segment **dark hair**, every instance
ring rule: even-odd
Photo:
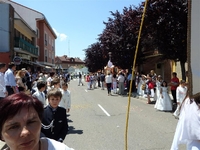
[[[57,78],[54,78],[51,82],[51,86],[55,85],[59,83],[60,83],[60,79],[56,77]]]
[[[68,88],[68,86],[67,82],[63,82],[62,85],[63,86],[67,86]]]
[[[1,100],[0,101],[0,134],[2,131],[3,126],[6,121],[7,120],[13,117],[24,108],[29,108],[33,107],[37,113],[40,119],[41,120],[42,120],[43,114],[44,108],[43,110],[43,105],[38,99],[21,92],[22,93],[13,94]]]
[[[8,69],[9,67],[10,69],[14,66],[16,66],[14,62],[10,62],[8,65]]]
[[[47,94],[47,97],[48,99],[53,96],[54,97],[60,97],[60,100],[62,98],[62,94],[60,90],[56,88],[53,88],[49,90]]]
[[[177,74],[178,73],[174,72],[171,74],[177,76]]]
[[[180,84],[183,84],[187,82],[185,80],[182,80],[181,79]]]
[[[50,77],[52,77],[56,74],[54,72],[50,72]]]
[[[168,85],[166,81],[163,81],[161,84],[162,87],[164,87],[163,83],[166,83],[166,86],[165,87],[169,86]]]
[[[39,90],[44,87],[46,86],[46,82],[41,80],[38,80],[37,83],[37,87]]]
[[[116,78],[116,74],[115,75],[114,73],[113,78]]]
[[[6,65],[5,63],[1,63],[0,61],[0,69],[4,68]]]

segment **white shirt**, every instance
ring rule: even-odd
[[[16,86],[15,75],[14,77],[13,71],[9,68],[5,73],[4,77],[5,81],[5,85],[8,86]]]
[[[106,83],[112,83],[112,75],[106,75],[105,80]]]
[[[186,86],[182,87],[181,84],[178,88],[177,86],[176,93],[177,102],[183,103],[182,102],[184,99],[186,95],[187,91],[187,87]]]
[[[44,107],[48,104],[46,104],[45,94],[42,92],[40,92],[37,88],[37,90],[32,96],[36,98],[43,103]]]
[[[48,144],[48,150],[75,150],[72,148],[70,148],[63,143],[56,141],[52,139],[47,138]]]
[[[120,82],[124,82],[125,78],[123,75],[119,75],[118,79],[116,79]]]
[[[61,102],[60,100],[59,106],[65,108],[66,110],[71,108],[71,95],[69,90],[65,91],[62,89],[61,88],[62,97]]]
[[[5,94],[4,94],[6,91],[5,85],[6,87],[4,77],[4,73],[1,73],[0,71],[0,97],[5,97]]]

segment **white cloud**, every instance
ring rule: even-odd
[[[60,40],[61,41],[65,41],[67,37],[67,35],[66,34],[57,32],[57,30],[53,28],[54,31],[57,36]]]
[[[59,35],[61,41],[65,41],[67,37],[68,36],[62,33]]]

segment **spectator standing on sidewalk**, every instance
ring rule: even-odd
[[[150,97],[154,97],[154,82],[153,82],[151,77],[148,75],[147,74],[146,87],[147,100],[147,104],[150,104],[151,102]]]
[[[115,95],[117,92],[117,78],[116,74],[113,74],[112,80],[113,92]]]
[[[103,90],[104,90],[105,78],[105,74],[102,72],[100,76],[101,88]]]
[[[173,101],[176,105],[177,103],[176,94],[176,90],[179,85],[179,78],[177,78],[177,73],[175,72],[172,73],[172,78],[170,84],[169,84],[171,87],[171,92],[173,99]]]
[[[8,64],[8,68],[6,72],[5,73],[4,77],[5,81],[6,89],[8,93],[8,95],[10,95],[16,93],[17,93],[16,85],[17,87],[15,79],[14,72],[16,69],[16,65],[12,62]]]
[[[8,92],[7,94],[6,87],[4,78],[4,74],[6,70],[6,64],[5,63],[1,63],[0,61],[0,100],[7,96]]]
[[[121,72],[120,72],[117,80],[119,83],[118,87],[119,85],[119,90],[118,94],[120,95],[124,95],[124,91],[125,89],[124,84],[125,78],[123,73]]]

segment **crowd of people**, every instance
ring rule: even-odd
[[[102,90],[106,87],[108,92],[108,96],[115,94],[123,95],[128,94],[130,87],[131,79],[132,81],[132,87],[130,91],[134,97],[142,96],[141,97],[147,98],[147,104],[152,104],[151,99],[154,99],[155,103],[154,108],[161,111],[168,111],[173,112],[174,117],[179,120],[178,122],[170,150],[179,150],[179,144],[186,144],[187,150],[200,150],[200,135],[199,131],[200,127],[200,98],[198,97],[194,98],[190,98],[188,92],[189,86],[187,81],[183,80],[179,80],[176,72],[173,72],[171,80],[169,81],[164,80],[161,75],[157,75],[152,69],[147,75],[141,74],[138,72],[134,74],[133,79],[131,72],[126,73],[123,70],[116,74],[112,74],[112,72],[108,72],[107,74],[101,73],[101,72],[93,74],[88,74],[85,79],[88,84],[88,89],[96,89],[98,85]],[[186,79],[188,78],[188,74],[186,71]],[[111,95],[111,90],[113,92]]]
[[[16,65],[13,63],[9,63],[8,66],[4,63],[0,63],[0,124],[1,140],[6,142],[8,149],[12,150],[19,149],[28,149],[32,150],[49,149],[57,149],[62,150],[72,149],[62,143],[68,132],[68,126],[67,115],[70,111],[71,103],[71,94],[68,88],[68,84],[71,78],[67,75],[57,75],[53,72],[48,74],[38,73],[32,73],[30,68],[21,68],[20,70],[16,70]],[[83,85],[82,79],[84,79],[87,84],[87,89],[95,89],[98,87],[103,90],[106,88],[108,96],[112,96],[113,94],[126,95],[131,92],[134,97],[143,97],[147,99],[147,104],[152,104],[151,100],[154,99],[155,103],[154,108],[161,111],[174,111],[173,114],[179,120],[177,126],[172,145],[171,150],[178,150],[178,145],[181,143],[186,143],[188,150],[200,150],[199,123],[199,111],[200,105],[199,98],[191,99],[188,95],[188,85],[186,81],[178,79],[176,71],[172,73],[172,77],[170,81],[165,81],[160,74],[158,75],[152,70],[146,75],[137,72],[132,76],[131,72],[125,72],[123,70],[116,74],[109,72],[106,74],[102,72],[88,74],[83,77],[80,72],[78,76],[78,86]],[[172,106],[176,106],[175,110]]]
[[[174,110],[174,106],[176,107],[177,106],[176,110],[174,114],[175,117],[178,118],[179,112],[178,114],[179,108],[183,100],[186,95],[187,90],[187,86],[186,81],[182,80],[180,82],[176,72],[173,72],[172,75],[171,81],[165,81],[162,77],[161,75],[157,75],[152,69],[148,74],[145,75],[138,72],[135,73],[133,77],[132,76],[132,72],[126,72],[122,70],[117,73],[113,73],[109,71],[106,75],[104,72],[100,72],[86,75],[85,80],[87,83],[87,88],[91,90],[92,89],[94,89],[98,87],[104,90],[105,86],[107,88],[107,92],[108,96],[115,94],[124,95],[129,94],[129,89],[133,96],[138,98],[140,97],[147,98],[147,104],[152,104],[151,98],[152,100],[156,102],[155,104],[155,108],[161,111],[172,111]],[[132,80],[132,86],[130,89],[131,82]],[[110,92],[113,91],[112,93]]]
[[[49,74],[38,73],[33,74],[30,67],[24,68],[19,69],[21,70],[16,70],[16,65],[13,63],[9,63],[8,66],[4,63],[0,63],[0,120],[1,140],[6,142],[7,148],[11,150],[22,149],[39,150],[44,148],[49,150],[54,149],[64,150],[73,149],[66,146],[63,142],[68,132],[68,126],[67,113],[69,113],[71,106],[71,94],[68,88],[68,80],[61,76],[57,76],[53,71]]]

